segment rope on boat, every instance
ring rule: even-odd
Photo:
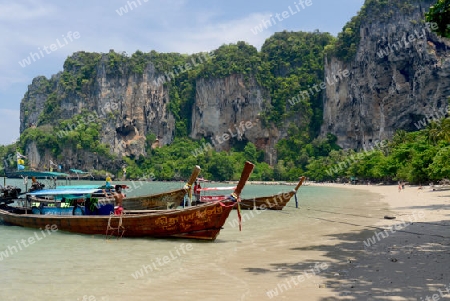
[[[239,226],[239,231],[242,231],[242,220],[240,204],[241,201],[240,196],[233,192],[227,199],[228,200],[230,200],[234,202],[232,205],[226,205],[224,204],[220,201],[218,201],[219,204],[224,207],[234,207],[235,205],[235,203],[237,203],[237,211]]]

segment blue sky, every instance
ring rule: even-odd
[[[279,0],[275,1],[231,0],[224,1],[210,0],[85,0],[72,1],[52,0],[18,0],[12,1],[0,0],[0,33],[3,45],[0,49],[0,127],[1,131],[0,144],[8,144],[19,137],[19,112],[21,100],[33,78],[40,75],[48,77],[62,70],[64,60],[75,51],[107,52],[111,49],[120,52],[124,51],[131,54],[138,50],[145,51],[172,52],[189,53],[212,50],[223,44],[234,43],[241,40],[260,48],[266,38],[279,31],[311,31],[318,30],[336,35],[350,18],[356,14],[363,4],[365,0],[310,0],[309,6],[307,0]],[[264,20],[269,20],[271,14],[277,22],[255,35],[255,28]],[[30,57],[30,52],[35,53],[34,62]],[[30,64],[22,62],[28,58]],[[276,20],[276,13],[281,14]],[[129,12],[124,12],[125,6]]]

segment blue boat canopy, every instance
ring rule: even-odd
[[[68,177],[71,176],[65,173],[55,172],[37,171],[19,171],[15,173],[20,176],[34,177],[38,178],[53,177]]]
[[[76,174],[89,174],[89,172],[81,171],[83,170],[74,169],[70,169],[69,171]]]
[[[28,193],[27,194],[27,195],[36,196],[57,195],[83,195],[92,194],[97,192],[101,192],[103,190],[96,188],[98,189],[81,189],[74,188],[70,189],[48,189],[40,190]]]
[[[95,185],[89,184],[91,185],[72,185],[60,186],[56,186],[56,189],[90,189],[101,189],[103,188],[102,185]]]

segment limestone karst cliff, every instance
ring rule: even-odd
[[[279,130],[275,128],[264,127],[261,122],[260,115],[264,108],[263,94],[265,93],[264,89],[259,85],[253,77],[247,80],[241,75],[233,75],[226,78],[209,80],[205,79],[201,79],[197,82],[195,103],[192,112],[192,124],[190,136],[194,139],[206,138],[214,146],[216,150],[229,150],[232,143],[239,143],[239,141],[252,141],[258,148],[270,153],[274,148],[276,143],[281,137]]]
[[[340,58],[335,55],[329,55],[325,60],[325,76],[331,76],[341,70],[349,69],[350,76],[328,87],[324,96],[324,119],[321,131],[323,135],[331,133],[338,137],[338,144],[345,148],[362,149],[370,148],[378,141],[391,138],[396,130],[402,129],[408,131],[418,130],[414,125],[418,121],[448,106],[447,99],[450,95],[450,41],[439,37],[430,30],[433,24],[424,24],[424,14],[435,1],[407,1],[402,10],[393,4],[365,6],[366,17],[360,19],[359,29],[355,34],[360,35],[355,56],[348,60]]]
[[[146,156],[147,138],[152,135],[158,142],[150,141],[154,147],[170,144],[173,140],[177,129],[174,115],[169,107],[170,99],[170,87],[167,83],[182,75],[174,73],[175,68],[157,71],[151,61],[143,64],[143,74],[130,70],[134,67],[130,62],[112,65],[111,61],[125,58],[117,53],[99,54],[79,52],[75,54],[66,61],[63,71],[47,79],[41,76],[34,79],[21,103],[21,133],[30,127],[37,127],[59,138],[69,135],[74,128],[88,124],[96,124],[100,126],[99,140],[118,156],[135,157]],[[238,74],[219,79],[199,79],[195,82],[196,92],[192,107],[192,119],[190,135],[194,139],[219,137],[220,143],[216,144],[216,150],[228,150],[231,144],[241,141],[252,141],[262,149],[273,148],[279,136],[276,132],[262,128],[258,115],[262,107],[262,90],[254,78],[247,80]],[[58,155],[58,162],[64,166],[88,169],[105,169],[112,166],[106,157],[98,160],[93,152],[79,147],[75,150],[70,146],[62,149]],[[30,159],[30,167],[43,169],[54,156],[48,149],[39,149],[35,143],[30,143],[25,147]],[[61,120],[70,119],[84,113],[86,118],[64,125],[60,124]],[[227,133],[231,136],[226,139],[222,137]],[[116,168],[121,164],[119,159]]]
[[[167,89],[156,80],[158,76],[152,64],[148,64],[142,74],[137,74],[128,70],[126,65],[118,65],[116,74],[111,73],[111,66],[106,66],[110,61],[107,54],[96,54],[97,60],[90,66],[90,70],[84,70],[80,72],[90,72],[89,80],[83,79],[80,83],[73,75],[79,73],[88,54],[81,52],[73,55],[70,60],[65,62],[65,70],[47,80],[45,77],[38,77],[34,79],[23,99],[21,105],[21,133],[30,126],[35,125],[41,126],[45,124],[54,125],[57,120],[71,118],[85,110],[91,113],[91,118],[84,123],[96,123],[101,125],[100,142],[108,146],[113,153],[122,156],[133,156],[145,155],[146,134],[152,133],[157,136],[161,144],[167,144],[172,141],[175,127],[175,119],[167,108],[169,101]],[[73,152],[66,148],[60,156],[62,164],[70,166],[79,166],[78,161],[83,162],[85,168],[94,168],[93,160],[89,160],[88,152]],[[33,166],[40,167],[49,160],[39,160],[39,156],[30,155],[37,160],[29,163]],[[73,76],[65,81],[61,79],[65,77]],[[53,131],[56,137],[58,133],[55,127]],[[69,124],[66,130],[67,132],[72,129]],[[103,163],[98,167],[106,167]]]
[[[360,13],[345,27],[334,48],[326,49],[334,38],[324,33],[281,32],[268,39],[260,51],[244,42],[220,47],[209,54],[145,53],[138,51],[130,56],[112,51],[106,54],[78,52],[67,58],[63,70],[50,78],[38,77],[33,80],[21,103],[21,133],[30,127],[36,126],[57,138],[69,136],[74,127],[97,135],[71,137],[71,145],[49,147],[51,138],[37,146],[31,139],[24,142],[32,167],[41,168],[52,158],[57,157],[60,164],[81,169],[119,169],[122,156],[134,159],[149,156],[149,147],[171,144],[175,137],[189,137],[196,140],[204,139],[217,151],[240,147],[251,141],[264,155],[263,160],[273,166],[280,154],[292,158],[289,168],[301,165],[304,169],[313,151],[303,148],[318,135],[334,134],[340,147],[358,149],[369,148],[379,140],[390,139],[397,129],[416,130],[414,123],[447,106],[447,98],[450,94],[450,44],[448,40],[437,37],[423,21],[423,15],[433,2],[412,0],[386,3],[378,0],[367,0]],[[276,145],[285,138],[291,139],[280,148]],[[104,150],[116,155],[114,161]],[[97,125],[91,129],[81,124]],[[333,81],[337,74],[346,74]],[[99,141],[90,141],[93,136]]]

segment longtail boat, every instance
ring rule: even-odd
[[[108,228],[115,228],[119,231],[110,233],[117,236],[130,237],[181,237],[210,240],[214,240],[217,236],[232,208],[233,201],[224,201],[224,203],[230,207],[225,207],[218,203],[211,203],[185,209],[180,209],[152,211],[138,211],[127,213],[121,216],[107,215],[48,215],[20,214],[14,210],[0,210],[0,220],[8,224],[25,227],[47,229],[51,226],[55,227],[59,230],[84,234],[108,234]]]
[[[297,192],[297,191],[303,183],[306,177],[301,177],[298,183],[294,189],[288,192],[284,193],[279,193],[271,196],[267,196],[257,197],[246,199],[242,199],[240,205],[241,209],[247,209],[251,210],[254,209],[263,210],[267,209],[272,210],[282,210],[290,200]]]
[[[236,189],[227,200],[182,209],[162,210],[125,210],[123,215],[74,215],[70,216],[60,215],[46,215],[30,214],[25,210],[6,206],[2,206],[0,210],[0,221],[6,224],[46,230],[53,229],[84,234],[102,234],[129,237],[151,237],[158,238],[175,237],[208,240],[215,240],[240,194],[254,166],[247,161]]]
[[[186,193],[188,192],[198,176],[201,170],[199,166],[195,166],[191,175],[187,183],[182,188],[155,194],[131,197],[125,197],[123,200],[123,206],[124,210],[149,210],[172,209],[176,209],[182,202]],[[95,185],[70,185],[68,186],[59,186],[55,188],[58,189],[106,189],[105,185],[101,186]],[[127,189],[133,189],[125,185],[121,185],[126,194]],[[109,190],[113,192],[114,188]]]
[[[123,199],[123,206],[124,210],[141,210],[164,209],[170,209],[177,208],[181,203],[188,192],[198,176],[201,170],[199,166],[195,166],[195,167],[188,181],[183,188],[169,191],[161,193],[141,196],[131,197],[127,197]]]
[[[253,209],[262,210],[282,210],[290,200],[297,192],[299,188],[303,183],[306,177],[301,177],[298,183],[294,189],[290,191],[285,193],[281,193],[270,196],[266,196],[250,198],[246,199],[241,199],[240,204],[240,209],[253,210]],[[223,195],[211,195],[207,196],[201,196],[200,201],[201,203],[218,201],[223,199],[227,197]],[[229,190],[234,188],[232,187],[211,187],[207,188],[202,188],[198,191],[212,191]]]

